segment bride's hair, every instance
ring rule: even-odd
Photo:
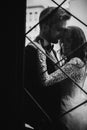
[[[64,51],[65,49],[64,55],[68,55],[69,53],[74,52],[72,54],[68,56],[68,60],[70,60],[72,58],[77,57],[84,61],[85,54],[87,53],[87,44],[85,35],[83,31],[80,27],[74,26],[68,26],[70,27],[66,27],[68,28],[66,29],[62,39],[64,39],[62,41],[64,44]],[[75,51],[73,50],[78,49]],[[82,45],[83,44],[85,45]]]

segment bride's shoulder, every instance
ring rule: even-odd
[[[84,63],[80,58],[76,57],[74,58],[73,58],[68,62],[67,62],[63,68],[66,73],[73,79],[76,81],[76,82],[81,80],[84,75],[85,71],[85,64]]]

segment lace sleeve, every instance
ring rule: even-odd
[[[49,75],[47,71],[46,56],[40,51],[38,51],[39,61],[40,65],[40,69],[41,77],[42,81],[45,86],[49,86],[61,81],[67,78],[67,76],[59,69],[54,72],[50,74]],[[70,62],[66,63],[63,67],[61,67],[62,70],[74,80],[77,82],[77,81],[81,80],[81,79],[83,76],[83,74],[81,70],[81,65],[82,67],[84,63],[78,58],[73,58]],[[79,67],[80,65],[80,69]]]

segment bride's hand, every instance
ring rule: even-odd
[[[84,66],[84,63],[80,58],[76,57],[74,58],[72,58],[69,62],[69,63],[77,66],[81,68]]]

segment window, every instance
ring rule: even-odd
[[[34,14],[34,18],[36,22],[38,18],[38,13],[37,10]]]
[[[30,13],[29,11],[29,21],[32,21],[32,16],[33,16],[31,11]]]

